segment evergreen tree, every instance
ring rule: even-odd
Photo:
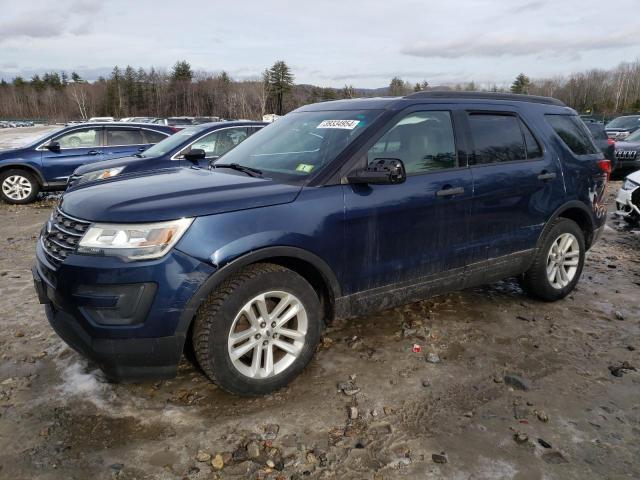
[[[67,86],[69,82],[68,81],[68,77],[65,71],[62,71],[60,76],[61,78],[61,83],[63,86]]]
[[[394,77],[391,81],[389,87],[389,95],[394,96],[402,96],[406,95],[409,89],[406,84],[402,79],[398,77]]]
[[[35,74],[36,75],[33,75],[30,82],[32,87],[38,92],[40,92],[46,89],[46,85],[39,75]]]
[[[274,99],[275,109],[275,114],[280,115],[284,114],[283,102],[285,95],[290,92],[293,86],[293,82],[294,78],[287,64],[283,61],[276,61],[269,71],[269,90]]]
[[[520,73],[516,78],[512,85],[511,85],[510,89],[512,93],[523,94],[528,94],[531,82],[529,78],[524,73]]]
[[[187,61],[184,60],[176,62],[172,69],[171,76],[171,81],[188,81],[190,82],[193,78],[193,72],[190,65]]]
[[[73,83],[85,83],[85,82],[77,72],[73,71],[72,71],[71,75],[71,79]]]

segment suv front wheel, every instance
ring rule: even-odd
[[[563,298],[573,290],[579,280],[584,265],[585,253],[585,244],[583,232],[575,222],[566,218],[557,218],[543,238],[540,248],[536,252],[534,262],[527,272],[522,275],[520,283],[525,291],[531,295],[547,301],[554,301]]]
[[[25,204],[33,202],[36,198],[40,189],[40,185],[34,175],[24,170],[18,169],[12,169],[0,173],[0,196],[6,202],[12,204]]]
[[[303,370],[312,357],[320,337],[322,321],[321,315],[322,309],[317,294],[308,282],[295,272],[275,264],[262,263],[252,265],[233,275],[222,283],[205,301],[196,315],[193,333],[193,347],[199,364],[209,378],[229,392],[241,395],[262,395],[276,390],[286,385]]]

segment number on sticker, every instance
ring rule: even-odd
[[[315,128],[320,129],[347,129],[351,130],[355,128],[360,122],[359,120],[324,120]]]

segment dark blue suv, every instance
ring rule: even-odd
[[[26,204],[34,201],[41,190],[53,191],[65,189],[70,175],[79,166],[98,161],[128,156],[145,151],[150,146],[163,140],[176,131],[170,127],[146,124],[104,122],[74,125],[51,133],[24,147],[0,152],[0,196],[6,202],[14,204]]]
[[[143,174],[150,170],[196,165],[202,167],[208,167],[209,163],[233,148],[267,124],[263,122],[247,121],[209,123],[187,127],[141,153],[137,153],[133,156],[83,165],[74,171],[69,180],[69,189],[88,182],[104,180],[118,175],[129,174]]]
[[[353,316],[508,277],[517,277],[525,291],[546,301],[559,300],[573,290],[581,274],[586,253],[604,227],[606,210],[603,199],[610,167],[575,111],[552,99],[527,95],[435,93],[416,93],[403,98],[345,100],[304,106],[251,136],[212,165],[211,169],[186,168],[157,171],[141,177],[108,180],[67,192],[42,231],[38,244],[34,283],[52,326],[70,345],[97,363],[111,379],[126,380],[172,377],[187,343],[207,376],[227,390],[242,395],[258,395],[280,388],[299,374],[312,357],[324,325],[333,318]]]

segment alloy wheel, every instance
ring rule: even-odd
[[[548,254],[546,271],[548,280],[553,287],[557,289],[561,289],[567,286],[574,278],[577,272],[580,258],[580,247],[577,239],[572,233],[563,233],[553,242]]]
[[[290,366],[300,355],[303,349],[308,326],[307,313],[303,304],[295,295],[282,291],[269,291],[256,296],[246,303],[237,314],[230,329],[228,337],[228,353],[234,367],[245,376],[255,379],[264,379],[280,374]]]
[[[2,190],[5,196],[13,200],[19,201],[28,198],[32,191],[31,182],[27,178],[20,175],[11,175],[4,180],[2,184]]]

